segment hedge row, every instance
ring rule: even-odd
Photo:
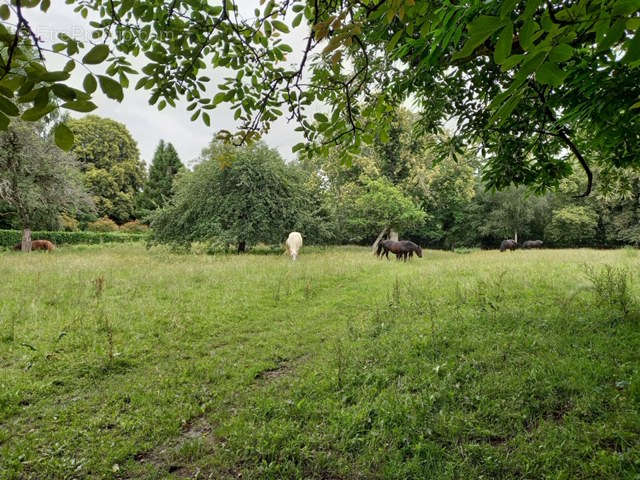
[[[54,231],[34,231],[32,234],[32,240],[44,239],[48,240],[57,245],[84,244],[117,243],[131,242],[144,240],[148,235],[143,234],[135,234],[111,232],[94,232],[80,231],[76,232]],[[22,236],[22,232],[18,230],[0,230],[0,247],[12,247],[21,241]]]

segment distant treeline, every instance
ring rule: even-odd
[[[21,240],[17,228],[54,231],[35,235],[33,239],[46,238],[58,244],[122,241],[144,238],[126,233],[143,233],[151,225],[150,243],[175,244],[187,249],[195,242],[204,243],[210,251],[248,250],[260,244],[281,245],[290,231],[301,231],[305,245],[371,244],[383,231],[391,230],[429,249],[498,248],[503,239],[542,240],[546,247],[614,247],[640,244],[640,172],[630,169],[602,168],[593,162],[594,189],[587,198],[575,198],[585,190],[585,176],[578,166],[552,188],[537,194],[523,187],[494,191],[487,189],[483,180],[489,165],[475,150],[458,148],[446,135],[436,136],[417,131],[415,114],[399,108],[392,116],[392,127],[385,138],[373,138],[371,144],[355,154],[335,148],[323,155],[301,156],[295,161],[284,162],[279,152],[260,142],[238,148],[214,139],[202,152],[193,169],[185,169],[171,143],[160,142],[148,170],[140,159],[135,141],[123,124],[93,116],[68,121],[76,139],[70,156],[52,147],[45,132],[14,122],[11,134],[0,134],[5,159],[21,158],[25,167],[16,174],[10,162],[0,163],[0,176],[15,175],[15,185],[24,185],[0,200],[0,228],[17,230],[0,237],[0,245],[11,246]],[[60,169],[45,188],[41,177],[34,178],[31,172],[50,171]],[[95,142],[96,131],[108,141]],[[16,147],[11,139],[15,137],[23,142]],[[41,150],[41,156],[23,154]]]

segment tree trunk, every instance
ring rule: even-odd
[[[22,252],[31,252],[32,246],[31,232],[30,228],[27,227],[23,229],[21,248]]]
[[[375,255],[379,243],[387,232],[388,231],[388,227],[385,227],[380,233],[376,239],[372,246],[372,250]]]
[[[243,240],[239,242],[237,248],[237,252],[238,254],[243,253],[245,252],[246,246],[246,242]]]
[[[398,241],[398,232],[396,232],[392,227],[389,232],[389,239],[393,241]]]
[[[514,239],[517,244],[518,241],[518,234],[516,230],[514,233]]]

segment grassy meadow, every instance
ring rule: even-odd
[[[640,253],[634,249],[610,250],[473,251],[466,254],[430,251],[406,264],[376,260],[366,248],[305,249],[295,264],[280,255],[178,255],[138,244],[60,248],[51,254],[0,252],[0,479],[144,478],[281,479],[639,479],[640,469]]]

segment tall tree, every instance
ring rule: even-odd
[[[478,179],[476,174],[473,155],[467,154],[456,160],[449,158],[436,162],[434,153],[429,150],[424,150],[419,162],[413,162],[411,173],[402,185],[404,190],[414,198],[418,204],[429,216],[420,229],[412,230],[412,237],[418,239],[424,239],[428,244],[439,247],[452,248],[456,245],[474,244],[475,236],[469,227],[470,211],[475,195],[475,189]]]
[[[175,176],[185,168],[180,160],[176,151],[171,143],[166,143],[161,139],[155,151],[149,171],[148,178],[144,188],[144,193],[145,201],[152,210],[163,206],[172,197],[172,187]]]
[[[0,200],[5,202],[13,210],[18,224],[23,231],[22,242],[22,250],[27,252],[31,251],[31,232],[32,228],[51,227],[52,221],[56,221],[61,213],[74,213],[78,209],[90,209],[92,205],[89,197],[83,188],[77,164],[71,155],[62,151],[52,143],[52,139],[40,137],[36,128],[38,124],[30,124],[15,119],[7,130],[0,133]]]
[[[203,152],[202,161],[194,170],[178,178],[175,185],[175,195],[167,205],[153,216],[152,225],[156,242],[187,244],[193,241],[206,241],[217,239],[237,245],[238,252],[242,252],[250,245],[259,242],[280,243],[290,231],[297,227],[314,212],[306,211],[310,204],[300,183],[300,177],[295,170],[296,166],[286,165],[277,152],[260,143],[238,148],[226,145],[214,140]]]
[[[417,227],[424,221],[426,214],[398,187],[384,179],[367,180],[363,188],[356,190],[356,195],[353,207],[350,212],[349,222],[352,228],[359,232],[365,239],[378,232],[378,236],[373,244],[373,250],[384,235],[388,233],[392,239],[397,240],[398,233]]]
[[[75,140],[72,151],[80,162],[85,184],[92,195],[99,216],[107,216],[120,224],[133,219],[135,210],[135,197],[143,188],[144,166],[140,159],[137,145],[125,125],[110,119],[90,115],[83,118],[67,120],[67,124],[74,134]]]

